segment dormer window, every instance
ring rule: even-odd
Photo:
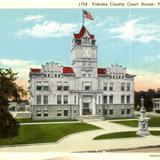
[[[83,42],[84,44],[88,44],[90,41],[90,40],[87,36],[83,38]]]
[[[77,45],[81,45],[81,40],[77,39],[76,41],[75,39],[75,44]]]
[[[95,40],[92,40],[92,46],[95,46]]]

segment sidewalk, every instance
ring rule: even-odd
[[[28,122],[20,123],[20,125],[34,125],[47,124],[58,124],[71,123],[82,123],[79,121],[64,121],[60,122]]]
[[[0,152],[51,152],[76,152],[91,151],[110,150],[117,149],[134,148],[146,146],[155,146],[160,144],[160,137],[158,136],[152,136],[152,135],[144,137],[127,138],[119,139],[98,140],[93,140],[93,138],[99,135],[113,132],[128,131],[137,131],[137,128],[134,128],[118,124],[112,123],[108,121],[98,121],[96,122],[87,122],[90,124],[95,125],[102,128],[102,129],[92,131],[88,131],[72,134],[65,137],[64,137],[56,143],[52,143],[46,144],[48,143],[42,144],[36,144],[24,146],[8,147],[0,148]],[[160,126],[156,128],[151,128],[151,130],[160,130]]]

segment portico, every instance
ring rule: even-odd
[[[80,116],[85,115],[96,115],[96,102],[95,98],[96,99],[95,95],[91,94],[81,94],[79,97],[79,105],[78,103],[79,107],[79,110]]]

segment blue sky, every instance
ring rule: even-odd
[[[41,65],[51,61],[66,65],[70,65],[71,53],[70,51],[71,47],[72,32],[79,32],[82,24],[82,11],[78,9],[8,9],[0,9],[0,65],[3,67],[12,67],[14,70],[19,72],[20,79],[27,80],[28,76],[29,68],[33,66],[38,67]],[[159,17],[160,13],[160,9],[87,9],[92,14],[94,21],[85,20],[85,25],[89,31],[91,33],[95,35],[97,41],[98,51],[98,66],[102,67],[106,67],[112,64],[120,64],[127,68],[129,73],[136,74],[136,85],[137,89],[158,88],[160,83],[160,21]]]

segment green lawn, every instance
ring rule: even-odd
[[[56,122],[69,121],[78,121],[76,120],[33,120],[30,118],[20,118],[22,119],[17,119],[16,118],[17,122],[22,123],[28,123],[41,122]]]
[[[71,123],[69,124],[50,124],[36,125],[32,125],[20,126],[20,131],[18,136],[14,138],[0,139],[0,145],[6,145],[23,144],[40,143],[51,142],[55,142],[67,135],[78,132],[90,130],[99,129],[98,127],[84,123],[77,123],[75,124]]]
[[[122,138],[126,138],[135,137],[139,137],[138,134],[137,136],[135,131],[127,131],[125,132],[117,132],[105,134],[98,136],[94,138],[96,140],[103,139],[107,139]]]
[[[111,122],[119,124],[126,125],[132,127],[138,127],[138,121],[136,120],[127,120],[125,121],[111,121]]]
[[[151,135],[158,136],[160,136],[160,131],[150,131]]]
[[[138,121],[136,120],[129,120],[123,121],[119,120],[121,121],[112,121],[112,122],[125,125],[132,127],[138,127]],[[151,127],[160,127],[160,117],[150,117],[150,119],[148,121],[148,126]]]
[[[124,132],[117,132],[106,134],[101,135],[94,138],[94,140],[107,139],[123,138],[128,138],[137,137],[141,137],[137,135],[136,136],[136,131],[128,131]],[[160,136],[160,131],[150,131],[150,134],[156,136]]]

